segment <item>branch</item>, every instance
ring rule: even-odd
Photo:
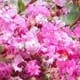
[[[70,28],[72,28],[79,20],[80,22],[80,15],[73,21],[74,22],[70,24]]]
[[[33,0],[29,1],[29,2],[26,6],[26,8],[31,4],[35,2],[36,1],[38,0]]]

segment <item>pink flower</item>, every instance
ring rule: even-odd
[[[26,72],[31,76],[35,75],[39,75],[40,71],[40,67],[36,62],[36,60],[32,60],[28,62],[25,69],[26,69]]]
[[[56,64],[57,62],[57,67],[59,67],[62,74],[67,73],[70,75],[74,75],[73,74],[77,67],[76,65],[76,61],[74,60],[69,60],[67,61],[57,61]]]
[[[22,79],[18,76],[16,77],[11,77],[10,80],[24,80]]]
[[[22,16],[18,15],[17,14],[13,20],[14,23],[22,27],[25,27],[26,25],[25,20]]]
[[[47,7],[39,5],[32,5],[34,4],[30,5],[29,6],[27,9],[27,11],[28,15],[32,15],[35,16],[39,14],[41,14],[47,17],[50,16],[50,12]],[[34,15],[34,13],[35,13],[35,14]]]
[[[0,0],[0,3],[3,3],[8,0]]]
[[[74,34],[71,30],[69,26],[65,27],[63,27],[64,30],[68,35],[72,37],[73,35],[74,37]]]
[[[25,61],[23,60],[22,56],[18,55],[17,54],[12,62],[12,66],[15,71],[17,71],[21,72],[22,71],[22,67],[19,67],[18,65],[23,62]]]
[[[66,5],[67,0],[53,0],[54,2],[53,4],[51,0],[49,4],[47,1],[39,0],[29,4],[24,12],[24,13],[19,14],[17,9],[13,7],[6,5],[5,6],[3,1],[7,1],[5,0],[0,0],[0,1],[2,4],[0,7],[0,44],[4,46],[4,50],[1,52],[2,49],[0,45],[0,49],[0,55],[4,57],[4,59],[8,59],[10,62],[7,61],[6,63],[2,62],[0,62],[0,80],[29,80],[31,79],[42,80],[40,79],[45,80],[41,78],[44,77],[49,77],[53,79],[52,77],[56,78],[54,79],[56,80],[76,80],[79,75],[80,77],[80,40],[79,42],[80,34],[80,24],[72,31],[69,27],[65,27],[66,25],[66,23],[65,22],[61,20],[63,15],[67,16],[65,15],[69,12],[68,11],[65,5]],[[62,7],[59,11],[63,14],[60,16],[56,16],[55,8],[57,6]],[[53,12],[54,16],[52,17],[51,13],[53,8]],[[0,61],[4,61],[2,58]],[[46,72],[49,72],[47,75]],[[59,78],[59,77],[63,77],[60,79]],[[2,9],[1,7],[2,5],[3,7]],[[55,69],[54,71],[54,67],[56,67]],[[17,73],[18,71],[18,74],[14,74]],[[12,76],[15,75],[15,77]],[[34,0],[29,0],[32,1]],[[43,72],[40,71],[42,70]],[[78,37],[78,41],[77,39]],[[39,61],[39,65],[38,63]],[[11,69],[12,67],[12,71]]]
[[[0,63],[0,80],[7,79],[9,78],[12,72],[11,67],[5,63],[1,62]]]
[[[43,31],[41,32],[47,33],[47,31],[50,32],[54,32],[52,31],[56,28],[55,27],[51,22],[45,22],[47,23],[43,23],[43,26],[41,30]],[[44,35],[45,35],[45,34],[44,33]]]
[[[58,4],[57,5],[62,7],[66,4],[67,0],[52,0],[56,3],[54,4]]]
[[[11,17],[13,17],[17,15],[17,11],[16,8],[10,8],[12,9],[8,9],[7,14]]]

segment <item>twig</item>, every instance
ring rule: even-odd
[[[36,1],[38,0],[31,0],[26,6],[26,8],[31,4],[35,2]]]
[[[80,15],[70,24],[70,28],[72,28],[79,20],[80,22]]]

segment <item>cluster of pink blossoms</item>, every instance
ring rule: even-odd
[[[80,32],[79,34],[80,28],[80,24],[77,24],[77,26],[73,31],[68,27],[64,21],[60,20],[60,19],[56,14],[55,16],[51,18],[51,8],[49,4],[45,1],[41,0],[37,0],[37,1],[31,4],[26,8],[25,13],[26,14],[19,14],[16,8],[8,5],[0,9],[0,50],[0,80],[80,80]],[[53,4],[57,5],[61,7],[62,7],[66,4],[67,0],[53,0]],[[52,18],[51,19],[51,20],[48,19]]]

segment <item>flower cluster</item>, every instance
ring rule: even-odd
[[[19,13],[18,12],[17,8],[10,5],[4,5],[4,6],[0,8],[0,80],[80,80],[80,40],[80,36],[79,29],[80,31],[80,26],[79,22],[76,26],[78,26],[73,30],[68,26],[66,26],[66,23],[60,18],[55,9],[52,14],[52,8],[50,4],[46,1],[40,0],[38,0],[28,5],[25,10],[23,14]],[[61,16],[63,15],[67,15],[68,13],[66,7],[64,7],[68,0],[54,0],[51,2],[54,6],[62,8],[61,9]]]

